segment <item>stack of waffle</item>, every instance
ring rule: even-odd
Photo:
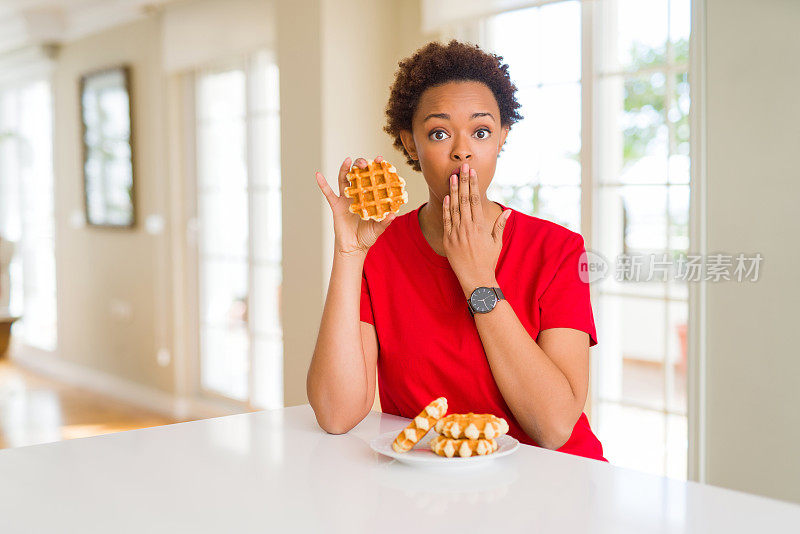
[[[441,456],[451,458],[456,455],[463,458],[475,455],[488,455],[499,449],[495,438],[507,433],[509,429],[507,422],[503,419],[490,414],[453,414],[445,416],[447,409],[447,399],[440,397],[429,404],[396,438],[392,446],[396,452],[403,453],[411,450],[433,427],[438,434],[430,443],[432,451]]]
[[[509,429],[506,421],[491,414],[475,414],[471,412],[466,414],[451,414],[437,421],[435,429],[438,434],[431,442],[431,450],[441,456],[452,457],[456,454],[461,457],[469,457],[475,455],[486,455],[495,452],[498,447],[495,438],[507,433]]]

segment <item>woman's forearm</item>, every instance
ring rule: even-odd
[[[365,254],[344,256],[336,252],[334,258],[329,286],[316,344],[307,377],[307,394],[320,426],[330,433],[344,433],[360,421],[369,409],[366,400],[368,388],[367,372],[361,339],[360,322],[360,303],[361,281]]]
[[[576,399],[568,379],[531,337],[525,329],[508,301],[500,300],[494,310],[486,314],[475,313],[475,322],[494,378],[509,408],[525,432],[541,446],[550,449],[558,449],[568,440],[576,422],[574,418]],[[497,287],[496,279],[485,283],[489,287]]]

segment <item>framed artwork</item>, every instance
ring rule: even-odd
[[[135,177],[133,161],[132,123],[130,81],[130,69],[126,65],[85,74],[80,81],[80,104],[82,127],[84,200],[87,225],[96,227],[131,228],[135,226]]]

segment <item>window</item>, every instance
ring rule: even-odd
[[[200,319],[200,390],[262,408],[283,406],[283,346],[280,320],[281,256],[281,197],[280,186],[278,74],[276,64],[269,52],[263,51],[218,68],[212,68],[196,73],[196,95],[197,213],[199,225],[198,260]]]
[[[512,78],[518,89],[517,98],[521,105],[519,112],[524,118],[512,128],[497,164],[495,176],[487,195],[519,211],[556,222],[580,233],[581,135],[581,7],[579,1],[567,1],[505,13],[489,18],[486,22],[485,38],[488,49],[502,56],[509,65]]]
[[[14,332],[27,345],[53,352],[57,345],[56,284],[54,242],[53,176],[52,161],[52,102],[49,82],[37,81],[17,87],[0,89],[0,238],[14,242],[16,251],[10,266],[10,288],[9,313],[23,318],[14,325]]]
[[[521,211],[556,222],[589,237],[592,248],[609,262],[610,276],[592,285],[592,300],[599,341],[592,353],[592,424],[611,463],[684,480],[687,476],[686,337],[688,291],[686,284],[651,275],[656,261],[669,262],[688,251],[689,177],[689,116],[688,51],[691,0],[568,0],[552,2],[531,2],[532,7],[502,13],[450,27],[444,36],[473,41],[504,58],[518,91],[523,119],[511,129],[487,195]],[[641,257],[641,276],[616,279],[615,264],[621,254]],[[582,157],[582,146],[591,148],[590,157]]]
[[[623,276],[611,276],[598,285],[595,303],[599,342],[595,355],[594,424],[609,458],[615,458],[617,464],[685,480],[687,471],[686,327],[688,310],[688,287],[669,276],[674,259],[688,253],[689,174],[689,118],[688,51],[690,19],[690,0],[606,0],[597,4],[598,53],[595,72],[597,164],[594,174],[595,208],[594,248],[613,264],[621,258],[640,267],[626,270]]]

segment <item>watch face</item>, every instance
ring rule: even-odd
[[[487,287],[479,287],[473,291],[470,297],[470,302],[473,309],[480,313],[485,313],[491,311],[495,306],[497,302],[497,298],[493,290]]]

